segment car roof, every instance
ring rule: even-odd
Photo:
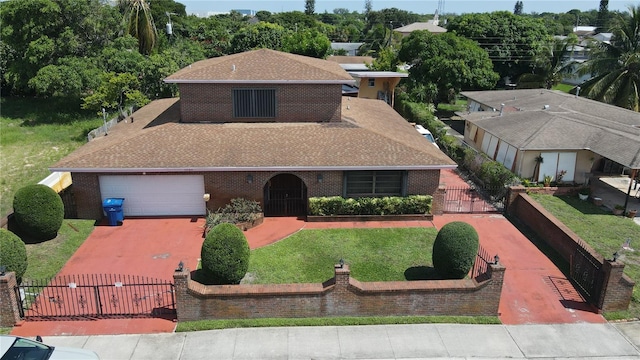
[[[9,349],[13,344],[17,338],[18,337],[7,335],[0,335],[0,355],[4,355]]]

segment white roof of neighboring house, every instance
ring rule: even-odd
[[[573,33],[584,35],[588,34],[593,33],[596,31],[597,27],[593,26],[577,26],[573,28]]]
[[[610,43],[611,39],[613,35],[612,33],[600,33],[595,35],[594,34],[593,38],[599,41],[607,43]]]
[[[408,73],[397,72],[387,71],[350,71],[349,74],[355,77],[360,78],[382,78],[399,77],[404,78],[408,77]]]
[[[417,22],[398,28],[394,29],[394,31],[405,33],[409,33],[415,31],[422,30],[426,30],[432,33],[443,33],[447,31],[446,29],[429,22]]]
[[[346,51],[352,51],[357,50],[364,44],[361,42],[332,42],[330,47],[334,50],[338,50],[342,49]]]

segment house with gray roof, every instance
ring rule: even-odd
[[[466,143],[504,165],[521,177],[542,181],[545,175],[557,179],[562,174],[562,181],[582,183],[587,181],[590,174],[594,172],[615,173],[620,174],[625,171],[640,169],[640,113],[557,91],[541,89],[501,91],[471,91],[462,93],[468,100],[468,111],[458,113],[465,121],[464,139]],[[542,159],[541,163],[535,159]]]
[[[413,127],[383,101],[341,96],[342,85],[355,82],[337,63],[265,49],[238,54],[204,60],[190,65],[166,78],[165,82],[179,84],[180,98],[154,100],[110,129],[108,135],[97,137],[53,165],[50,170],[71,172],[73,184],[72,188],[79,218],[99,219],[103,216],[102,203],[107,198],[124,198],[123,211],[125,216],[204,216],[207,210],[216,210],[238,197],[260,201],[266,216],[288,215],[305,216],[309,197],[338,195],[348,197],[431,194],[438,188],[440,170],[457,167],[452,160],[417,133]]]

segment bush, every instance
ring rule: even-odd
[[[236,224],[244,222],[252,222],[258,219],[262,211],[261,207],[257,201],[239,198],[235,198],[223,208],[218,209],[216,212],[210,212],[206,218],[205,227],[207,229],[211,229],[217,225],[223,223],[227,223]]]
[[[432,197],[427,195],[412,195],[405,197],[387,197],[377,198],[373,197],[351,198],[345,199],[339,196],[327,197],[315,197],[309,198],[309,215],[316,216],[349,215],[388,215],[411,214],[426,214],[430,213]]]
[[[451,222],[441,228],[436,237],[433,247],[432,259],[434,268],[440,276],[446,279],[462,279],[469,273],[474,263],[478,251],[479,243],[479,238],[477,233],[473,227],[469,224],[464,222]]]
[[[20,229],[27,235],[39,240],[48,240],[56,237],[58,231],[62,225],[64,218],[64,205],[59,195],[53,190],[47,186],[38,184],[25,186],[17,191],[14,197],[13,206],[16,223]]]
[[[0,228],[0,265],[6,266],[6,271],[14,271],[19,283],[27,268],[27,256],[25,244],[17,235],[5,229]]]
[[[248,243],[242,231],[232,224],[227,223],[223,223],[214,227],[206,236],[201,249],[201,260],[202,268],[205,272],[205,276],[209,278],[216,284],[238,284],[246,274],[249,264],[250,251]]]

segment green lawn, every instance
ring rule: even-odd
[[[299,231],[283,241],[252,251],[248,273],[243,283],[265,284],[270,283],[320,283],[332,278],[334,274],[334,266],[341,259],[350,266],[351,276],[361,281],[402,281],[411,278],[426,276],[431,262],[432,245],[437,234],[436,228],[385,228],[383,229],[340,229],[306,230]]]
[[[563,92],[568,93],[575,87],[575,85],[565,84],[560,83],[552,87],[553,90],[558,90]]]
[[[12,211],[13,194],[21,187],[28,184],[35,184],[50,174],[48,167],[81,145],[86,142],[86,135],[91,130],[101,125],[103,120],[94,113],[89,111],[79,111],[79,103],[63,99],[4,98],[0,100],[0,208],[0,216],[5,216]]]
[[[41,280],[48,279],[55,276],[90,234],[94,228],[95,220],[79,220],[65,219],[60,229],[56,238],[46,241],[34,244],[26,244],[28,264],[27,270],[23,277],[23,281],[28,279],[37,280]]]
[[[633,294],[632,303],[628,312],[614,312],[605,314],[608,319],[629,318],[640,318],[640,227],[628,218],[613,215],[608,211],[594,205],[590,202],[579,200],[577,196],[555,196],[535,194],[531,194],[531,196],[603,256],[608,259],[612,258],[613,252],[618,252],[622,261],[626,264],[624,272],[636,282]],[[626,239],[631,239],[631,246],[636,251],[628,251],[621,248]]]

